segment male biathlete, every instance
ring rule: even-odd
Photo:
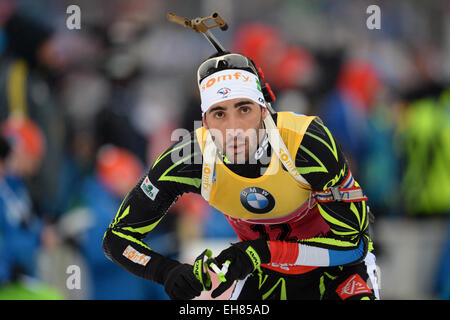
[[[369,235],[369,212],[363,192],[355,180],[339,145],[327,128],[318,117],[285,112],[272,113],[267,107],[271,97],[266,87],[261,85],[263,76],[252,60],[242,55],[225,52],[211,57],[200,65],[198,75],[203,125],[162,153],[148,172],[127,195],[104,235],[103,248],[108,258],[135,275],[162,284],[171,299],[191,299],[200,295],[203,290],[211,288],[195,266],[168,258],[152,250],[142,241],[150,231],[155,228],[178,197],[187,192],[199,193],[224,215],[237,234],[240,241],[223,250],[213,260],[222,271],[226,264],[228,271],[222,275],[221,282],[210,295],[216,298],[236,282],[231,299],[267,300],[272,299],[377,299],[375,264],[372,239]]]

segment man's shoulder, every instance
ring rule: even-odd
[[[153,162],[152,168],[158,167],[161,168],[166,168],[181,164],[190,165],[201,164],[202,159],[201,155],[201,151],[197,139],[195,131],[186,132],[186,133],[182,135],[178,135],[178,139],[174,141],[172,140],[173,143],[164,151],[160,154],[158,158]],[[172,137],[176,137],[176,135],[172,135]]]
[[[310,115],[302,114],[291,111],[280,111],[272,115],[272,116],[279,129],[287,129],[291,131],[296,132],[299,134],[304,134],[308,129],[311,123],[317,119],[318,117],[314,115]]]

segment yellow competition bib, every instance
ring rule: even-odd
[[[309,186],[294,178],[292,174],[282,168],[282,163],[278,157],[276,152],[272,152],[272,157],[266,172],[258,178],[249,178],[240,176],[231,171],[216,154],[215,161],[211,161],[211,150],[209,150],[209,160],[204,167],[205,174],[202,180],[202,191],[208,189],[207,195],[209,204],[225,214],[235,218],[248,220],[252,219],[274,219],[289,215],[300,207],[308,200],[311,190]],[[300,115],[290,112],[278,112],[277,128],[280,136],[290,155],[290,159],[294,159],[308,125],[316,117]],[[196,130],[197,138],[203,153],[209,134],[208,130],[202,127]]]

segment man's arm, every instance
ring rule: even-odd
[[[279,241],[268,241],[271,253],[271,262],[313,266],[334,266],[354,263],[363,260],[368,250],[372,250],[372,241],[368,234],[369,214],[365,199],[351,202],[335,201],[317,203],[318,209],[322,217],[330,228],[330,232],[325,236],[302,240],[297,243],[291,243]],[[360,187],[353,178],[347,161],[339,145],[335,140],[330,132],[318,117],[309,126],[305,134],[296,156],[296,166],[298,171],[310,184],[313,191],[323,191],[333,187],[348,188]]]
[[[116,215],[104,234],[103,243],[103,249],[106,256],[121,267],[137,276],[163,284],[169,272],[181,263],[164,256],[152,250],[143,240],[157,225],[164,217],[174,202],[185,192],[199,193],[201,177],[201,164],[195,164],[193,159],[200,151],[192,133],[191,135],[174,144],[159,156],[149,171],[127,195],[124,199]]]

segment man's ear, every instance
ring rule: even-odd
[[[262,107],[261,105],[261,114],[262,112],[261,119],[264,120],[265,120],[268,111],[266,107]]]
[[[208,128],[208,126],[206,122],[206,112],[202,117],[202,121],[203,125],[207,130]]]

